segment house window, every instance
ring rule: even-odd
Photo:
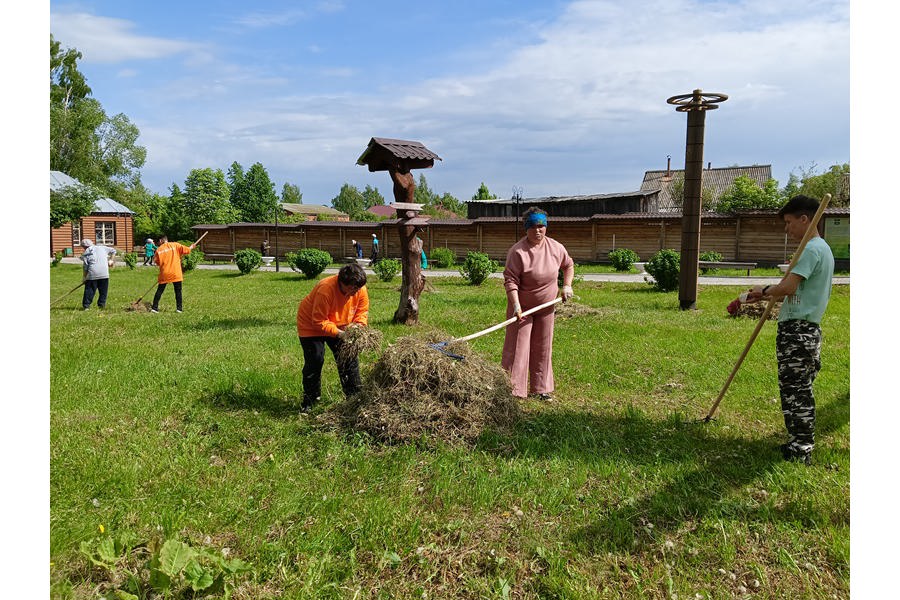
[[[99,221],[95,223],[95,237],[96,235],[95,243],[100,245],[115,246],[115,222],[105,222]]]
[[[72,222],[72,242],[73,246],[79,246],[81,241],[81,226],[80,222],[76,223]]]

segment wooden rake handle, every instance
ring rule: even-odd
[[[765,309],[760,317],[750,338],[716,399],[703,420],[708,423],[715,413],[719,404],[723,398],[736,374],[742,364],[773,308],[775,303],[774,298],[770,298]],[[782,280],[789,275],[799,259],[807,243],[811,239],[826,208],[831,199],[831,194],[826,194],[820,204],[804,235],[795,251]]]
[[[477,338],[507,326],[515,322],[521,317],[518,316],[514,316],[506,320],[493,326],[473,334],[460,338],[454,339],[453,342],[462,342]],[[558,297],[553,300],[524,311],[520,316],[525,317],[550,306],[554,305],[562,300],[562,297]]]

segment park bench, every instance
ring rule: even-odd
[[[233,254],[223,253],[205,253],[204,258],[214,263],[217,261],[231,262],[233,259]]]
[[[757,263],[753,262],[738,262],[716,261],[698,261],[701,269],[747,269],[747,276],[751,276],[751,270],[757,267]]]

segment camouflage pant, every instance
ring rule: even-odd
[[[787,431],[789,435],[788,448],[790,452],[799,455],[808,455],[814,447],[815,405],[813,393],[813,383],[820,368],[821,330],[817,324],[802,320],[792,320],[778,323],[776,342],[776,352],[778,363],[778,375],[782,410]]]

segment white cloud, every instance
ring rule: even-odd
[[[204,47],[200,44],[149,36],[143,36],[134,32],[135,25],[130,21],[77,12],[51,12],[51,32],[64,48],[77,48],[82,54],[85,62],[110,63],[118,63],[136,59],[158,59],[180,54],[190,53],[194,54],[203,51]]]

